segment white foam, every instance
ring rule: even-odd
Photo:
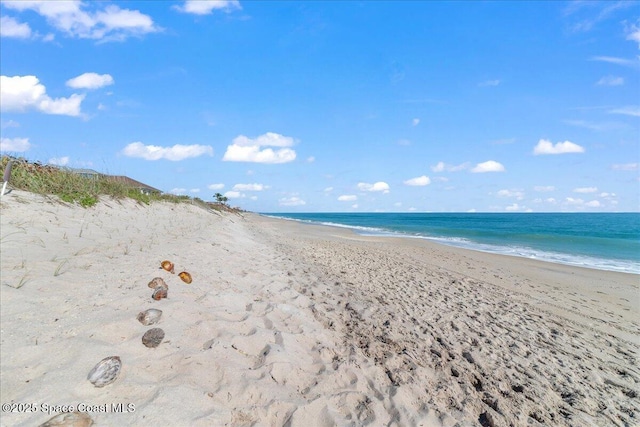
[[[593,257],[540,250],[521,246],[492,245],[475,242],[468,239],[456,237],[438,237],[389,231],[380,228],[357,226],[310,220],[297,219],[272,215],[262,215],[268,217],[312,224],[317,224],[355,230],[359,235],[368,236],[414,238],[433,241],[443,244],[478,251],[512,256],[516,256],[543,261],[595,269],[628,273],[640,274],[640,264],[632,260],[615,260]]]
[[[433,241],[452,246],[489,253],[493,253],[512,256],[516,256],[550,262],[596,269],[629,273],[640,274],[640,264],[631,260],[615,260],[592,257],[584,255],[576,255],[535,249],[530,247],[493,245],[475,242],[465,238],[449,237],[435,237],[419,235],[410,235],[399,233],[386,232],[382,233],[368,234],[370,235],[394,237],[417,238]]]

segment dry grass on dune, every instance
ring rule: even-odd
[[[148,204],[154,201],[166,201],[178,203],[188,202],[219,211],[239,212],[239,209],[218,203],[208,203],[198,198],[169,194],[145,194],[121,181],[106,175],[100,175],[96,177],[86,177],[71,170],[29,161],[23,158],[14,158],[7,156],[3,156],[0,160],[0,174],[4,174],[10,160],[14,162],[11,171],[10,185],[14,188],[42,195],[53,195],[68,203],[77,203],[83,207],[90,207],[95,205],[99,200],[101,196],[109,196],[117,199],[126,198],[133,199],[141,203]]]

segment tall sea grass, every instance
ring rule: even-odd
[[[101,196],[108,196],[118,199],[129,198],[145,204],[162,200],[176,203],[187,202],[197,204],[207,208],[219,209],[214,204],[205,202],[198,198],[160,193],[153,193],[149,194],[143,193],[138,188],[132,188],[123,181],[107,175],[99,175],[92,177],[81,175],[71,170],[30,162],[24,159],[13,159],[8,156],[2,156],[0,160],[0,175],[3,175],[9,161],[13,160],[10,182],[11,187],[39,194],[57,196],[62,200],[69,203],[76,203],[84,207],[90,207],[95,205]],[[226,210],[234,210],[225,206]]]

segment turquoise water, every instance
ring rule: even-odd
[[[423,213],[280,213],[264,215],[295,220],[350,228],[363,235],[396,236],[430,239],[446,244],[484,251],[519,256],[547,261],[593,268],[640,274],[640,213]]]

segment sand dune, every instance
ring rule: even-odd
[[[88,406],[95,425],[369,426],[542,425],[579,426],[636,425],[640,416],[638,355],[640,332],[638,276],[557,265],[445,247],[421,241],[361,237],[344,230],[293,223],[247,214],[217,214],[193,205],[162,203],[144,206],[128,201],[107,201],[87,210],[23,192],[15,191],[1,201],[0,393],[3,404],[28,404],[27,411],[2,413],[2,426],[39,425],[60,411],[47,414],[47,406],[68,405],[80,410]],[[116,382],[97,389],[87,379],[87,374],[103,357],[119,355],[124,366]],[[153,307],[164,311],[158,326],[166,332],[158,348],[145,348],[140,339],[148,328],[136,320],[137,313]],[[146,283],[158,275],[169,285],[169,298],[154,302]],[[194,277],[191,285],[158,267],[164,258],[173,261],[177,272],[186,270]],[[134,411],[117,412],[111,404],[133,404]]]

